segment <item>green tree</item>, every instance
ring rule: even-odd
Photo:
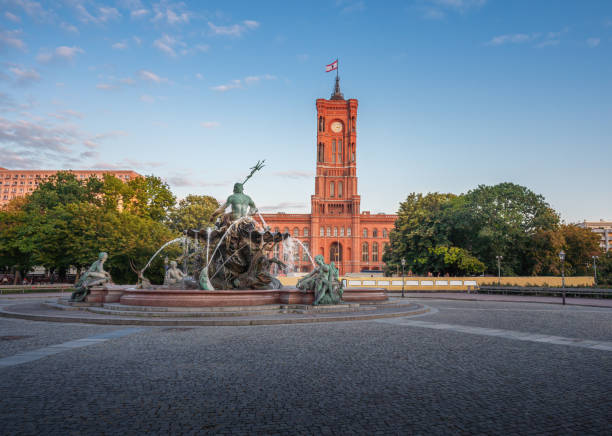
[[[566,253],[565,267],[567,275],[588,275],[587,270],[587,264],[592,261],[592,256],[601,254],[601,250],[599,245],[600,241],[600,236],[589,229],[579,227],[576,225],[571,224],[569,225],[561,225],[559,231],[563,238],[564,242],[563,247]]]
[[[597,261],[597,284],[605,286],[612,286],[612,251],[607,251],[609,252],[599,254],[599,258]]]
[[[0,211],[0,268],[4,269],[8,268],[15,273],[14,280],[15,285],[35,264],[34,247],[31,240],[31,234],[27,233],[27,228],[25,224],[28,219],[28,215],[21,208],[21,199],[15,202],[11,202],[8,207]]]
[[[510,183],[502,183],[494,186],[483,185],[462,195],[444,194],[411,194],[400,205],[395,226],[390,235],[390,244],[383,257],[390,271],[397,271],[401,258],[405,258],[409,269],[418,274],[430,272],[441,274],[474,274],[484,271],[497,274],[496,256],[502,256],[502,273],[506,275],[528,275],[556,271],[555,257],[565,242],[563,235],[559,233],[559,217],[543,198],[524,187]]]
[[[152,176],[138,177],[127,182],[125,191],[123,193],[123,208],[129,212],[142,217],[146,216],[156,221],[161,222],[167,219],[168,213],[175,203],[176,199],[170,190],[168,185],[158,177]]]
[[[169,214],[169,226],[176,231],[181,231],[189,229],[200,229],[213,224],[211,220],[212,213],[219,207],[218,201],[210,196],[202,195],[188,195],[187,197],[179,201],[178,205],[171,210]]]
[[[494,186],[481,185],[463,196],[450,215],[453,229],[451,239],[455,245],[469,250],[472,254],[485,263],[487,272],[493,273],[497,271],[496,255],[503,256],[503,273],[509,275],[532,275],[536,259],[529,255],[533,238],[538,232],[558,230],[559,218],[556,212],[547,204],[542,196],[534,193],[525,187],[510,183],[502,183]]]
[[[450,246],[449,233],[450,233],[449,222],[445,218],[445,210],[457,196],[450,194],[430,193],[426,195],[412,192],[400,206],[394,228],[390,233],[390,243],[383,255],[383,260],[387,266],[387,272],[396,272],[400,267],[402,258],[406,259],[407,270],[411,270],[418,274],[424,274],[432,270],[430,263],[430,251],[438,246]]]
[[[57,206],[73,203],[83,202],[99,204],[103,186],[103,182],[94,176],[82,181],[77,178],[75,174],[68,172],[58,172],[39,185],[37,189],[28,196],[24,207],[31,212],[43,212],[49,210]]]

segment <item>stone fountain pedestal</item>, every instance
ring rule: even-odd
[[[287,304],[311,305],[314,300],[314,292],[298,290],[297,288],[288,288],[277,290],[218,290],[212,291],[180,289],[168,289],[160,286],[149,289],[138,289],[130,286],[107,285],[92,288],[84,303],[94,305],[108,303],[119,303],[130,306],[165,307],[230,307],[257,306]],[[379,302],[389,300],[385,288],[345,288],[342,301],[348,303],[356,303]]]

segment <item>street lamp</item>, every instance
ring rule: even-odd
[[[560,253],[559,252],[559,257],[561,261],[562,269],[562,295],[563,305],[567,304],[566,303],[565,298],[566,297],[565,292],[564,271],[564,267],[565,253],[562,249]]]
[[[498,271],[498,286],[501,286],[501,261],[503,258],[503,256],[499,255],[496,256],[497,261]]]
[[[404,298],[404,288],[405,280],[404,273],[404,269],[406,262],[405,258],[403,258],[401,259],[402,271],[402,298]]]
[[[592,257],[593,261],[594,273],[594,284],[597,285],[597,266],[596,262],[598,258],[598,256],[594,255]]]

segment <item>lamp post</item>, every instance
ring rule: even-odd
[[[594,284],[597,285],[597,266],[596,262],[598,258],[598,256],[594,255],[592,257],[593,261],[594,273]]]
[[[404,270],[406,262],[405,258],[403,258],[401,259],[402,271],[402,298],[404,298],[404,285],[405,283]]]
[[[501,261],[503,258],[503,256],[499,255],[496,256],[496,257],[498,269],[498,286],[501,286]]]
[[[559,257],[561,261],[562,271],[562,297],[563,305],[567,304],[566,303],[565,283],[564,280],[564,267],[565,253],[563,250],[559,253]]]

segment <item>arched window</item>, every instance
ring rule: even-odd
[[[333,236],[338,236],[338,229],[339,228],[335,227],[333,229]]]
[[[336,161],[336,141],[334,138],[332,141],[332,162],[335,163]]]
[[[299,237],[299,230],[297,227],[293,229],[293,237]]]
[[[319,131],[323,131],[323,117],[321,116],[320,115],[319,120],[318,129]]]
[[[344,236],[344,227],[340,227],[340,236]]]
[[[279,244],[275,244],[273,249],[273,253],[274,257],[278,258],[279,256]]]
[[[369,260],[368,243],[366,242],[365,241],[362,245],[362,261],[364,262],[368,262]]]
[[[278,227],[275,227],[274,232],[278,233],[280,230]]]
[[[375,238],[379,237],[378,236],[378,231],[375,227],[375,229],[373,229],[372,233],[372,237]]]
[[[355,160],[355,145],[356,144],[352,143],[351,152],[351,161],[354,162]]]
[[[378,248],[378,244],[377,242],[373,242],[372,245],[372,262],[378,262],[378,255],[379,257]]]
[[[331,227],[327,227],[327,233],[326,233],[328,237],[331,236]]]
[[[334,197],[335,191],[334,193],[335,189],[334,190],[335,186],[334,182],[330,182],[329,193],[330,191],[330,197]]]
[[[382,236],[383,238],[387,238],[388,236],[388,234],[387,229],[383,229],[382,232]]]
[[[320,162],[324,162],[325,156],[325,148],[323,143],[319,143],[318,148],[318,161]]]
[[[303,235],[304,237],[308,237],[309,235],[309,229],[307,228],[303,228]]]
[[[343,184],[340,180],[338,183],[338,198],[342,198],[343,194]]]
[[[350,238],[351,234],[351,229],[349,226],[347,229],[347,236],[349,236]]]
[[[324,231],[325,231],[323,226],[321,226],[320,229],[320,236],[323,237],[324,235]]]
[[[289,228],[287,227],[285,227],[283,231],[283,233],[289,234]]]
[[[367,228],[364,228],[363,231],[363,238],[368,238],[368,232]]]
[[[355,117],[352,117],[352,124],[351,122],[352,126],[352,129],[355,130],[356,130]]]

